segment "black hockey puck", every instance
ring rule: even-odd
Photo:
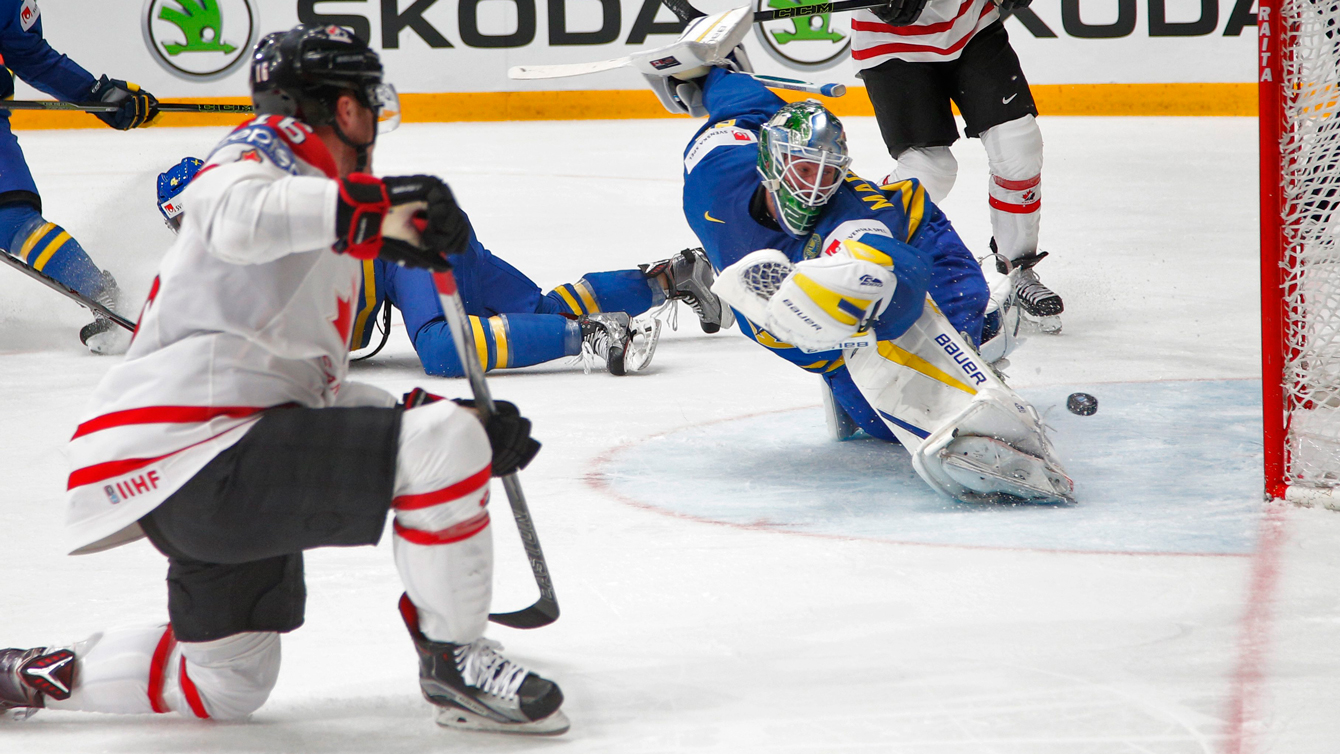
[[[1067,408],[1071,413],[1082,416],[1090,416],[1096,413],[1098,406],[1098,401],[1094,396],[1086,393],[1078,392],[1069,395],[1066,404]]]

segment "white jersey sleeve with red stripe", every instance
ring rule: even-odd
[[[236,442],[267,408],[283,405],[322,407],[334,405],[347,372],[349,339],[361,271],[359,260],[333,253],[338,188],[334,158],[306,125],[292,119],[268,115],[240,127],[219,145],[181,197],[187,209],[178,240],[165,254],[125,360],[111,369],[100,383],[71,442],[67,529],[70,549],[86,553],[135,539],[141,534],[134,523],[182,485],[219,452]]]
[[[883,22],[869,10],[857,11],[852,18],[852,57],[859,69],[871,68],[891,59],[898,59],[910,62],[943,62],[957,59],[962,50],[976,33],[999,18],[997,7],[991,0],[929,0],[916,22],[910,26],[895,27]]]

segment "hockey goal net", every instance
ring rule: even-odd
[[[1265,485],[1269,497],[1340,509],[1336,488],[1340,481],[1340,0],[1261,0],[1258,7],[1261,189],[1261,247]]]

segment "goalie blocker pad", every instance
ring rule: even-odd
[[[726,57],[739,46],[752,24],[752,13],[748,6],[694,19],[675,42],[669,45],[629,55],[629,63],[641,72],[664,107],[671,113],[686,113],[694,117],[703,117],[708,113],[703,106],[701,87],[689,81],[706,75],[712,66],[733,65]]]
[[[911,455],[914,469],[933,489],[962,502],[1027,501],[1041,503],[1074,503],[1074,485],[1060,464],[1036,410],[1007,386],[952,326],[928,296],[920,319],[905,333],[896,339],[879,342],[876,348],[847,351],[846,360],[851,376],[862,394]]]

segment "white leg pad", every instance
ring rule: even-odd
[[[394,502],[395,520],[394,548],[396,565],[411,601],[418,609],[421,632],[432,640],[467,644],[483,635],[491,602],[492,551],[488,509],[491,451],[488,439],[476,417],[445,400],[406,411],[402,423]]]
[[[79,662],[74,690],[67,701],[47,700],[47,706],[54,709],[126,714],[177,712],[185,717],[231,720],[244,718],[262,706],[277,680],[281,657],[278,633],[244,633],[209,642],[178,643],[166,633],[166,625],[140,628],[111,630],[95,635],[73,646]]]
[[[980,137],[987,154],[990,174],[988,185],[992,227],[999,253],[1012,261],[1037,250],[1041,202],[1041,175],[1043,164],[1043,140],[1035,118],[1029,115],[988,129]]]
[[[953,328],[928,297],[922,316],[905,334],[892,341],[881,341],[876,348],[851,349],[845,355],[853,380],[874,409],[911,455],[915,470],[932,488],[957,500],[972,502],[997,499],[1004,493],[1028,499],[1042,499],[1042,495],[1022,494],[1000,490],[1000,479],[970,487],[944,469],[945,460],[954,454],[942,452],[958,437],[973,436],[993,439],[1032,459],[1042,475],[1055,474],[1064,479],[1065,495],[1058,491],[1047,499],[1069,500],[1070,487],[1035,410],[1003,382]],[[1011,464],[1025,463],[1013,455],[1005,454]],[[1000,476],[1011,478],[1008,468]]]
[[[914,178],[918,180],[925,189],[932,202],[938,204],[949,194],[956,180],[958,164],[949,147],[916,147],[906,150],[895,158],[897,163],[893,172],[883,180],[885,185]]]

